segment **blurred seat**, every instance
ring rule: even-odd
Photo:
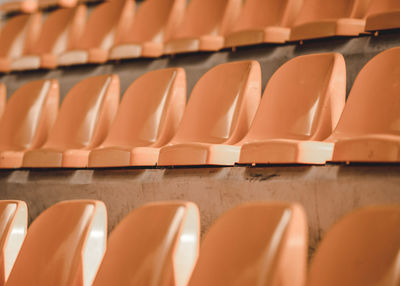
[[[384,206],[368,207],[354,212],[342,219],[331,228],[325,235],[314,256],[309,273],[308,286],[335,286],[340,285],[347,286],[374,286],[378,285],[387,286],[400,284],[400,274],[399,270],[400,260],[400,207],[398,206]]]
[[[58,112],[59,96],[59,86],[57,80],[39,80],[26,83],[14,92],[8,101],[2,118],[0,122],[0,168],[17,168],[21,167],[24,153],[29,150],[41,147],[46,140],[50,129],[54,122]]]
[[[291,29],[290,41],[296,41],[328,37],[339,36],[357,36],[365,30],[365,15],[371,0],[304,0],[304,4],[297,19]]]
[[[400,29],[400,1],[396,0],[371,0],[373,1],[367,13],[366,24],[365,31],[374,31],[394,29]]]
[[[283,203],[266,203],[258,202],[241,205],[225,213],[213,224],[205,235],[201,245],[199,258],[188,286],[206,285],[210,286],[231,285],[250,285],[293,286],[305,285],[307,261],[307,222],[303,208],[297,204]]]
[[[20,58],[23,54],[27,54],[31,52],[39,37],[41,26],[41,21],[42,17],[41,13],[36,13],[31,15],[18,15],[10,18],[2,29],[0,35],[0,72],[9,72],[11,69],[11,64],[13,60]]]
[[[288,163],[306,163],[323,164],[332,157],[333,147],[321,141],[325,139],[332,134],[342,112],[345,103],[346,89],[346,69],[343,55],[336,53],[324,53],[297,57],[287,62],[276,71],[267,84],[261,103],[249,132],[243,140],[236,145],[241,146],[239,163],[244,164]]]
[[[151,150],[160,148],[170,141],[176,130],[184,111],[186,99],[186,77],[183,68],[172,68],[149,72],[134,81],[124,94],[116,118],[104,143],[98,148],[90,152],[88,167],[107,167],[126,166],[139,164],[144,165],[155,165],[158,158],[158,152],[151,152]]]
[[[168,40],[175,31],[177,27],[181,22],[184,13],[186,0],[147,0],[141,4],[136,14],[132,25],[127,33],[121,35],[121,36],[110,51],[109,59],[118,59],[144,57],[160,57],[163,53],[164,41]]]
[[[134,12],[135,2],[132,0],[113,0],[98,5],[91,13],[87,22],[84,30],[76,45],[70,46],[68,50],[61,54],[58,58],[58,64],[64,66],[92,63],[102,63],[107,62],[109,50],[113,45],[115,40],[128,33],[134,17]]]
[[[44,9],[56,7],[69,8],[76,6],[79,2],[83,2],[84,1],[74,0],[38,0],[38,2],[39,8]]]
[[[61,53],[65,52],[68,48],[76,45],[78,41],[85,24],[86,18],[86,6],[80,4],[79,6],[72,8],[57,9],[49,15],[43,24],[39,39],[33,48],[30,54],[26,54],[12,62],[11,66],[13,70],[32,70],[42,68],[50,69],[57,67],[57,58]]]
[[[186,285],[191,274],[198,255],[200,229],[199,210],[195,204],[186,202],[163,202],[148,204],[133,211],[124,218],[115,228],[110,237],[106,253],[95,280],[92,286],[127,285]]]
[[[399,99],[400,89],[399,81],[400,73],[400,48],[396,47],[382,52],[376,56],[365,65],[358,75],[354,83],[350,93],[345,107],[337,127],[332,135],[327,141],[335,143],[332,161],[343,162],[400,162],[400,97]]]
[[[45,286],[78,285],[91,285],[105,251],[107,238],[107,212],[104,204],[100,201],[82,200],[60,202],[50,207],[38,216],[29,227],[27,235],[9,277],[7,286],[35,285]]]
[[[118,106],[120,89],[119,82],[119,77],[116,75],[102,75],[84,79],[75,85],[68,93],[64,99],[56,121],[50,132],[48,139],[42,148],[30,151],[25,154],[23,161],[23,167],[86,167],[88,163],[88,158],[90,150],[100,145],[107,135],[117,110]]]
[[[38,7],[38,1],[36,0],[6,0],[1,4],[0,5],[0,11],[1,11],[5,13],[20,13],[18,12],[27,13],[32,13],[36,11]]]
[[[28,223],[28,211],[26,203],[22,201],[12,200],[0,200],[0,248],[1,252],[0,259],[0,285],[5,285],[15,261],[26,235]]]
[[[204,74],[194,87],[180,125],[175,136],[170,143],[161,149],[158,160],[158,165],[231,165],[235,163],[236,155],[234,145],[244,137],[248,130],[260,101],[261,89],[261,71],[259,63],[255,61],[242,61],[218,65]]]
[[[6,106],[7,96],[7,92],[6,85],[4,83],[0,83],[0,122],[2,117]]]
[[[242,0],[192,0],[189,4],[182,22],[176,31],[165,44],[164,51],[165,54],[172,54],[192,52],[203,51],[217,51],[224,47],[224,36],[231,30],[239,15],[242,3]]]
[[[290,28],[294,21],[301,7],[303,0],[246,0],[239,19],[230,33],[225,36],[225,47],[231,47],[251,45],[265,43],[283,43],[289,40],[290,32]]]

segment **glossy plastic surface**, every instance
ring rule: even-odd
[[[91,151],[89,158],[89,167],[103,167],[137,165],[155,165],[159,156],[150,156],[142,150],[148,148],[153,148],[157,149],[168,143],[175,133],[184,111],[186,98],[186,76],[183,68],[171,68],[149,72],[134,81],[125,93],[119,108],[116,118],[104,143],[98,148]]]
[[[187,284],[198,255],[200,229],[199,210],[195,204],[186,202],[164,202],[148,204],[133,211],[124,218],[116,227],[111,235],[105,256],[93,286],[120,285],[170,285],[183,286]]]
[[[248,130],[260,101],[261,89],[261,71],[259,63],[255,61],[243,61],[218,65],[204,74],[194,87],[177,133],[169,144],[161,149],[158,162],[159,165],[232,165],[238,157],[231,157],[232,146],[244,137]]]
[[[6,106],[7,96],[7,92],[6,85],[4,83],[0,83],[0,122],[2,117]]]
[[[354,83],[346,104],[345,108],[335,131],[329,139],[332,143],[336,141],[332,161],[355,162],[400,162],[400,100],[398,96],[400,92],[400,85],[398,84],[400,73],[400,48],[396,47],[382,52],[369,61],[360,72]]]
[[[184,13],[186,0],[148,0],[142,3],[135,16],[135,18],[128,32],[124,34],[120,33],[121,37],[116,41],[116,45],[110,50],[110,58],[115,59],[145,57],[160,57],[163,53],[164,41],[168,40],[175,31],[182,20]]]
[[[261,103],[249,132],[239,144],[241,148],[239,163],[251,164],[260,163],[316,163],[323,164],[332,157],[333,147],[330,143],[320,142],[329,137],[336,126],[345,104],[346,88],[346,69],[343,55],[336,53],[324,53],[297,57],[287,62],[276,71],[267,84]]]
[[[216,51],[223,48],[224,41],[224,37],[232,28],[239,15],[242,3],[241,0],[192,0],[189,4],[182,23],[177,30],[172,36],[170,40],[165,43],[164,54],[171,54],[201,51]]]
[[[348,286],[394,286],[400,284],[400,275],[399,270],[400,258],[399,254],[400,244],[400,206],[378,206],[376,207],[368,207],[354,212],[342,219],[329,230],[324,237],[322,243],[318,248],[312,262],[309,274],[309,286],[335,286],[339,285]]]
[[[76,6],[79,2],[79,0],[38,0],[38,4],[40,8],[44,9],[50,7],[64,7],[68,8]]]
[[[241,46],[264,43],[283,43],[289,39],[290,33],[290,28],[294,21],[302,5],[303,0],[247,0],[244,5],[240,17],[234,27],[232,32],[225,36],[225,47],[230,47]]]
[[[400,28],[400,1],[394,0],[372,0],[372,3],[367,13],[366,23],[365,30],[368,31],[376,31],[383,30],[396,29]]]
[[[363,32],[365,27],[365,15],[371,0],[304,0],[304,4],[294,25],[291,30],[290,40],[294,41],[336,36],[356,36]]]
[[[5,13],[13,13],[17,12],[28,13],[32,13],[36,11],[38,7],[38,1],[36,0],[5,0],[0,6],[0,10]]]
[[[104,204],[99,201],[78,200],[74,201],[66,201],[53,205],[38,216],[29,228],[26,238],[7,282],[7,286],[20,285],[62,286],[75,285],[90,286],[94,278],[106,248],[107,232],[107,212]]]
[[[245,204],[235,208],[222,215],[211,227],[206,234],[201,245],[200,256],[188,286],[206,285],[211,286],[230,285],[291,286],[304,285],[306,277],[307,255],[307,225],[306,218],[303,208],[297,204],[281,203],[268,203],[259,202]]]
[[[106,2],[105,2],[97,6],[91,13],[81,37],[74,46],[71,46],[65,53],[61,54],[58,60],[58,65],[72,65],[90,63],[103,63],[107,61],[108,57],[108,51],[113,45],[115,40],[128,32],[134,17],[135,4],[133,0],[115,0]]]
[[[43,24],[39,38],[36,44],[29,53],[13,61],[11,66],[13,70],[25,70],[43,68],[55,68],[57,65],[57,57],[71,47],[75,46],[80,37],[86,21],[86,6],[80,4],[78,7],[61,9],[56,10],[49,15]]]
[[[16,168],[21,167],[23,157],[25,152],[29,150],[41,147],[47,139],[50,129],[53,125],[58,112],[59,96],[59,86],[57,80],[40,80],[30,82],[20,87],[8,100],[4,114],[0,122],[0,168]]]
[[[28,223],[28,211],[26,203],[22,201],[12,200],[2,200],[0,203],[0,249],[1,253],[0,258],[0,285],[5,285],[15,261],[26,235]]]
[[[55,123],[44,146],[40,149],[35,150],[25,153],[23,164],[26,167],[86,167],[88,162],[88,157],[90,150],[100,145],[106,137],[116,113],[118,107],[120,88],[118,75],[103,75],[88,78],[81,81],[74,86],[64,98],[59,114]]]

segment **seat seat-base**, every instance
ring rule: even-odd
[[[0,168],[8,169],[12,169],[19,168],[22,166],[24,154],[26,152],[22,150],[21,151],[13,150],[3,150],[5,151],[0,151]]]
[[[373,14],[369,16],[368,17],[366,21],[365,30],[368,31],[374,31],[385,30],[396,29],[400,28],[400,10],[396,11],[393,11],[382,13]]]
[[[230,34],[226,36],[224,47],[234,47],[252,45],[266,43],[277,43],[275,44],[284,43],[289,40],[290,32],[290,28],[280,27],[267,27],[263,29],[257,29],[238,31]]]
[[[90,150],[84,149],[79,149],[59,150],[47,148],[39,149],[26,152],[23,161],[23,167],[38,168],[81,168],[87,167]]]
[[[6,12],[7,13],[18,12],[20,11],[24,13],[31,13],[35,12],[38,8],[38,1],[34,0],[25,0],[23,1],[14,1],[5,3],[0,6],[1,10]]]
[[[333,148],[334,144],[329,142],[311,141],[280,139],[272,139],[268,140],[246,143],[242,145],[240,155],[238,162],[240,164],[324,164],[332,158]]]
[[[121,44],[113,47],[110,51],[109,59],[115,60],[122,59],[136,58],[143,57],[156,58],[162,56],[163,52],[163,45],[160,43],[150,42],[141,43],[137,44],[134,43],[130,44]]]
[[[171,40],[166,43],[164,49],[164,54],[171,54],[186,53],[202,51],[217,51],[223,48],[224,42],[224,38],[221,36],[204,36],[197,38],[183,38]]]
[[[84,64],[93,63],[104,63],[107,61],[108,57],[108,52],[104,50],[100,49],[91,49],[87,50],[71,50],[64,53],[59,56],[58,61],[58,65],[63,66],[68,66]]]
[[[365,20],[361,19],[345,18],[334,20],[326,20],[306,23],[295,26],[291,30],[290,41],[296,41],[313,39],[329,37],[340,36],[357,36],[364,32],[365,26]]]

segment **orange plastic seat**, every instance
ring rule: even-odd
[[[189,4],[182,23],[171,37],[165,44],[164,51],[165,54],[172,54],[192,52],[203,51],[217,51],[224,47],[224,37],[232,28],[239,15],[242,3],[242,0],[192,0]]]
[[[38,1],[36,0],[8,0],[4,1],[0,6],[0,11],[7,13],[14,13],[18,12],[27,13],[32,13],[36,11],[38,7]]]
[[[373,1],[367,13],[366,23],[365,30],[368,31],[376,31],[383,30],[396,29],[400,28],[400,2],[397,0],[371,0]]]
[[[107,62],[109,50],[114,45],[114,40],[119,38],[129,32],[129,28],[133,20],[135,3],[133,0],[115,0],[111,1],[105,2],[95,8],[90,15],[82,35],[75,45],[70,47],[67,51],[61,54],[58,58],[58,64],[64,66],[92,63],[102,63]]]
[[[57,7],[70,8],[75,6],[81,1],[77,0],[38,0],[38,4],[41,9],[45,9],[51,7]]]
[[[80,5],[74,8],[67,8],[55,10],[47,18],[44,23],[37,43],[30,53],[26,54],[12,62],[11,66],[13,70],[30,70],[42,68],[50,69],[57,67],[57,60],[58,56],[72,46],[76,45],[78,41],[85,24],[86,18],[86,6]]]
[[[319,142],[330,136],[338,121],[345,105],[346,87],[346,70],[344,58],[341,54],[333,53],[324,53],[297,57],[289,61],[279,68],[271,78],[266,87],[261,103],[249,132],[243,140],[237,144],[241,149],[238,162],[242,164],[289,163],[307,163],[322,164],[331,159],[333,150],[332,145],[328,145],[324,142]]]
[[[186,98],[186,77],[183,68],[172,68],[149,72],[139,78],[127,89],[120,105],[118,113],[107,137],[100,147],[90,152],[88,167],[107,167],[126,166],[139,164],[144,165],[154,165],[158,158],[158,152],[153,156],[145,151],[159,148],[169,142],[176,130],[184,111]]]
[[[295,41],[337,36],[357,36],[365,30],[365,14],[368,8],[370,0],[304,0],[304,4],[291,30],[290,40]]]
[[[0,121],[2,117],[6,106],[7,94],[6,87],[4,83],[0,83]]]
[[[12,61],[30,52],[37,41],[39,37],[41,26],[41,20],[42,16],[39,12],[31,15],[20,15],[9,18],[0,33],[0,72],[9,72],[11,69],[11,65]]]
[[[398,96],[400,92],[400,87],[397,83],[400,75],[400,48],[396,47],[382,52],[376,56],[365,65],[358,75],[354,83],[342,115],[334,132],[328,139],[326,144],[335,144],[332,161],[341,162],[400,162],[400,126],[398,123],[400,119],[400,100]]]
[[[400,284],[400,276],[399,269],[400,257],[399,253],[400,247],[400,206],[377,206],[375,207],[368,207],[354,212],[342,219],[327,232],[316,252],[310,268],[308,282],[308,286],[335,286],[339,285],[348,286],[373,286],[377,285],[386,286],[394,286]]]
[[[303,0],[247,0],[245,3],[239,19],[233,29],[233,31],[225,36],[225,47],[231,47],[242,46],[265,43],[283,43],[289,40],[290,32],[290,28],[294,21],[301,7]]]
[[[296,286],[304,285],[306,278],[307,254],[307,225],[306,218],[303,208],[297,204],[283,203],[266,203],[258,202],[245,204],[235,208],[222,215],[211,227],[206,234],[201,245],[199,258],[188,286],[206,285],[211,286],[229,285]]]
[[[92,286],[127,285],[186,285],[198,256],[200,226],[199,225],[199,212],[196,204],[185,202],[163,202],[149,204],[132,211],[114,229],[110,237],[106,253],[95,280]]]
[[[147,0],[141,5],[136,14],[132,25],[128,33],[122,34],[110,52],[109,59],[118,59],[144,57],[160,57],[163,53],[164,41],[170,38],[172,34],[180,23],[183,17],[186,1],[184,0]]]
[[[57,80],[39,80],[25,84],[16,91],[14,93],[8,101],[2,118],[0,122],[0,168],[17,168],[21,167],[24,153],[32,149],[38,148],[43,145],[47,138],[49,131],[53,124],[57,115],[59,100],[59,86]]]
[[[26,235],[28,222],[28,211],[26,203],[22,201],[12,200],[2,200],[0,203],[0,249],[1,253],[0,258],[0,285],[4,285],[8,278]]]
[[[107,238],[107,212],[104,204],[99,201],[78,200],[61,202],[52,206],[39,215],[30,226],[26,237],[7,282],[7,286],[35,285],[48,286],[57,286],[78,285],[87,286],[91,285],[105,251]]]
[[[88,158],[90,150],[100,145],[107,135],[118,107],[120,88],[118,75],[102,75],[88,78],[81,81],[74,86],[68,93],[64,99],[56,121],[49,135],[48,139],[42,148],[30,151],[26,153],[23,159],[23,167],[86,167],[88,163]]]
[[[158,165],[231,165],[235,163],[237,158],[233,145],[242,139],[248,131],[250,125],[260,101],[261,89],[261,71],[259,63],[255,61],[242,61],[218,65],[210,70],[198,81],[193,90],[178,130],[171,142],[160,150],[158,161]]]

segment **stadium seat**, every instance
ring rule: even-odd
[[[46,9],[50,7],[57,7],[70,8],[76,6],[79,2],[83,2],[82,1],[76,0],[38,0],[38,2],[39,8],[44,9]]]
[[[232,28],[239,15],[242,3],[242,0],[192,0],[189,4],[184,17],[183,21],[171,38],[165,43],[164,54],[172,54],[192,52],[203,51],[217,51],[224,47],[224,37]]]
[[[366,24],[365,31],[374,31],[394,29],[400,29],[400,1],[396,0],[371,0],[373,1],[367,13]]]
[[[225,47],[231,47],[251,45],[265,43],[283,43],[289,40],[290,32],[290,28],[294,21],[301,7],[303,0],[247,0],[245,3],[239,19],[233,29],[233,31],[225,36]]]
[[[49,15],[43,24],[39,39],[30,54],[26,54],[12,62],[11,66],[12,70],[32,70],[42,68],[50,69],[57,67],[57,59],[58,55],[66,51],[68,47],[76,45],[85,24],[86,18],[86,6],[80,5],[74,8],[66,8],[56,10]]]
[[[49,135],[48,139],[42,148],[30,151],[25,154],[23,161],[23,167],[87,167],[89,154],[90,150],[100,145],[107,135],[117,110],[118,106],[120,92],[119,79],[118,75],[103,75],[88,78],[81,81],[74,86],[68,93],[64,99],[56,121]]]
[[[335,143],[332,161],[341,162],[400,162],[400,100],[399,96],[400,90],[400,86],[398,83],[400,75],[400,48],[396,47],[382,52],[376,56],[365,65],[358,75],[354,83],[342,115],[336,129],[327,141]]]
[[[260,101],[261,89],[261,71],[259,63],[255,61],[242,61],[218,65],[207,72],[197,83],[193,90],[181,122],[176,134],[170,143],[161,149],[158,160],[158,165],[164,166],[173,165],[231,165],[235,163],[234,145],[244,137],[248,130]]]
[[[65,52],[60,55],[58,59],[58,65],[65,66],[93,63],[102,63],[107,62],[109,50],[117,39],[129,32],[129,28],[133,20],[135,3],[133,0],[113,0],[98,5],[91,13],[81,37],[76,43],[76,45],[72,46]]]
[[[295,286],[305,285],[307,260],[307,223],[304,211],[300,205],[287,203],[270,203],[257,202],[241,205],[224,214],[213,224],[205,235],[201,245],[199,258],[188,286],[248,285]]]
[[[186,285],[191,274],[198,255],[200,229],[199,210],[195,204],[186,202],[164,202],[148,204],[133,211],[124,218],[115,228],[110,237],[106,253],[95,280],[92,286],[127,285]]]
[[[7,96],[7,92],[6,85],[4,83],[0,83],[0,122],[3,115],[6,105]]]
[[[304,0],[304,4],[291,30],[290,41],[297,41],[320,38],[339,36],[357,36],[365,30],[365,15],[371,0]]]
[[[0,11],[4,12],[5,13],[16,13],[20,12],[25,13],[32,13],[36,11],[38,7],[38,1],[36,0],[5,0],[0,6]]]
[[[1,251],[0,262],[0,285],[4,285],[8,278],[26,235],[28,223],[28,211],[26,203],[22,201],[12,200],[0,200],[0,247]]]
[[[185,0],[147,0],[141,5],[136,14],[132,25],[128,33],[122,34],[120,38],[110,51],[109,59],[119,59],[143,57],[160,57],[163,53],[164,41],[170,37],[180,23],[183,16],[186,2]]]
[[[292,163],[304,163],[323,164],[332,158],[333,147],[321,141],[329,137],[336,126],[345,104],[346,88],[346,70],[344,58],[341,54],[333,53],[324,53],[297,57],[285,63],[271,78],[266,87],[261,103],[249,132],[243,140],[236,145],[241,146],[239,164]]]
[[[80,285],[84,286],[91,285],[105,251],[107,238],[107,211],[103,202],[90,200],[77,200],[60,202],[50,207],[38,216],[29,227],[26,237],[7,282],[7,286],[36,285],[44,286],[67,285]]]
[[[8,101],[2,118],[0,122],[0,168],[17,168],[21,167],[24,153],[32,149],[38,148],[42,146],[46,140],[50,129],[54,122],[57,115],[59,100],[59,86],[57,80],[38,80],[25,84],[15,91]]]
[[[104,143],[98,148],[90,152],[88,167],[114,167],[134,165],[155,165],[158,158],[158,148],[168,143],[175,133],[184,111],[186,99],[186,78],[184,70],[180,68],[170,68],[146,73],[131,84],[122,99],[117,116]]]
[[[2,29],[0,35],[0,72],[9,72],[11,69],[11,64],[13,60],[18,58],[25,54],[29,54],[39,37],[41,26],[41,21],[42,17],[41,13],[36,13],[31,15],[20,15],[10,18]]]
[[[400,257],[399,253],[400,245],[400,207],[398,206],[384,206],[368,207],[354,212],[342,219],[329,230],[324,237],[314,256],[309,273],[308,286],[335,286],[339,285],[348,286],[373,286],[377,285],[388,286],[400,285],[400,276],[399,269]]]

